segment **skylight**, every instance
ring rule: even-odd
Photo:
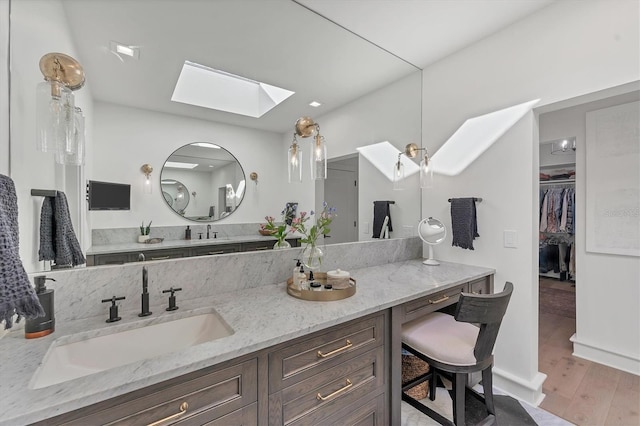
[[[192,163],[176,162],[168,161],[166,162],[165,163],[165,167],[171,168],[192,169],[198,166],[198,164]]]
[[[398,155],[401,151],[397,148],[387,141],[356,148],[360,153],[390,181],[394,181],[393,171],[395,163],[398,161]],[[420,171],[419,166],[413,161],[404,155],[399,158],[404,167],[405,173],[405,178]]]
[[[295,93],[291,91],[264,83],[188,61],[185,61],[173,93],[171,101],[178,102],[258,118],[282,102]]]

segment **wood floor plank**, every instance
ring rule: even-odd
[[[570,421],[579,425],[605,425],[609,412],[610,407],[619,382],[619,370],[596,363],[592,363],[578,388],[574,397],[565,412],[564,417]]]
[[[570,399],[574,397],[585,376],[590,368],[591,362],[576,358],[569,355],[561,358],[556,366],[549,372],[548,377],[542,388],[553,392]]]

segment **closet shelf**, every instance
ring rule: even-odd
[[[565,184],[569,183],[573,184],[575,183],[575,179],[555,179],[557,180],[539,181],[540,185],[563,184]]]
[[[540,169],[555,169],[559,168],[574,167],[575,169],[576,164],[575,162],[571,162],[569,163],[562,163],[550,165],[540,165]]]

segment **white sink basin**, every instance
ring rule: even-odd
[[[35,372],[29,388],[36,389],[45,387],[131,363],[176,351],[231,335],[233,331],[217,313],[206,313],[122,331],[65,344],[53,342],[40,366]]]

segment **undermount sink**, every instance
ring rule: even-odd
[[[41,365],[34,374],[29,387],[34,390],[124,365],[176,351],[232,335],[234,332],[215,311],[121,331],[106,335],[92,337],[71,343],[52,343]]]

